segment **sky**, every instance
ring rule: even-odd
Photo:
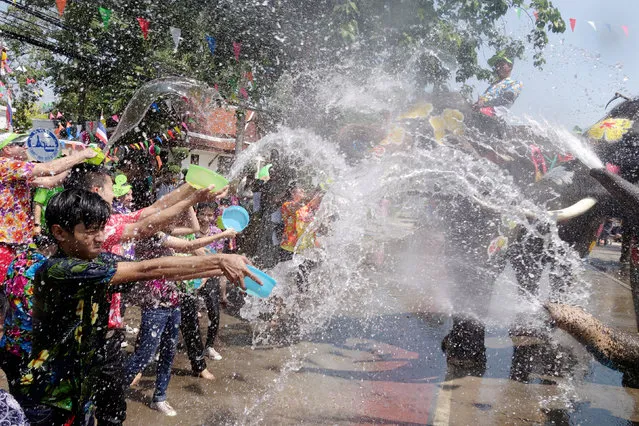
[[[516,61],[512,77],[524,82],[524,90],[511,110],[513,114],[521,116],[525,115],[559,124],[570,129],[574,126],[588,127],[605,115],[605,105],[617,91],[630,96],[639,95],[639,56],[637,52],[639,45],[639,0],[552,0],[553,4],[559,9],[568,29],[562,34],[551,34],[545,53],[546,63],[541,71],[532,65],[532,52],[527,52],[527,59]],[[513,9],[502,21],[502,28],[507,34],[523,39],[533,26],[532,20],[523,12],[520,19]],[[576,25],[574,32],[570,29],[569,18],[576,18]],[[477,82],[475,91],[483,91],[487,84]],[[627,25],[630,36],[625,36],[621,25]],[[495,52],[485,51],[483,62]],[[593,21],[597,29],[596,33],[586,21]],[[606,24],[610,24],[612,31],[608,30]]]

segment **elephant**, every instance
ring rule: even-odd
[[[457,95],[445,93],[420,104],[383,125],[351,125],[342,128],[337,136],[339,144],[352,162],[359,161],[365,150],[380,156],[408,145],[422,149],[436,149],[441,144],[469,153],[478,160],[487,159],[498,165],[512,177],[514,184],[531,196],[538,205],[548,208],[556,220],[559,236],[583,257],[592,249],[597,229],[605,217],[627,217],[628,206],[608,192],[596,174],[592,175],[589,167],[528,126],[507,126],[502,120],[480,115]],[[439,200],[439,216],[447,218],[440,224],[448,244],[445,249],[452,262],[448,271],[455,281],[464,285],[490,287],[508,262],[512,265],[521,290],[534,295],[544,268],[549,265],[554,285],[567,286],[570,281],[570,270],[555,261],[564,254],[564,247],[549,245],[543,238],[550,226],[546,218],[529,217],[529,225],[512,230],[507,247],[503,248],[503,255],[487,258],[486,249],[495,243],[501,212],[479,199],[462,196],[445,196]],[[635,146],[639,133],[639,123],[635,124],[635,117],[639,116],[639,100],[624,97],[624,101],[583,133],[582,137],[604,163],[632,182],[639,182],[639,150]],[[459,313],[454,315],[452,329],[441,344],[450,365],[468,366],[473,373],[481,376],[486,363],[484,338],[486,326],[475,317]],[[527,330],[512,330],[514,334],[531,332]]]

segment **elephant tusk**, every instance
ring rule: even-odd
[[[597,200],[591,197],[587,197],[568,207],[562,209],[549,211],[549,214],[555,218],[559,222],[571,219],[579,216],[585,213],[597,204]]]

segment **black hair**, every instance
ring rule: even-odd
[[[216,210],[218,206],[214,203],[198,203],[196,209],[196,213],[198,213],[202,210],[207,209],[211,209]]]
[[[57,224],[66,231],[73,232],[76,225],[83,224],[87,228],[103,228],[111,214],[111,207],[101,196],[96,193],[80,189],[70,189],[57,194],[49,201],[45,214],[47,224],[50,234],[53,225]]]
[[[102,166],[85,163],[80,163],[72,168],[69,174],[65,179],[62,186],[66,189],[89,189],[94,187],[103,188],[106,177],[111,177],[112,175],[108,169]]]

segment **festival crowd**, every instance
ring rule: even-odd
[[[0,142],[0,270],[4,324],[0,348],[0,366],[8,379],[9,393],[0,389],[0,410],[5,411],[12,424],[54,425],[121,424],[126,418],[126,398],[128,387],[136,385],[146,367],[156,362],[156,380],[151,407],[170,417],[177,414],[166,399],[180,332],[193,375],[205,380],[215,380],[209,361],[223,359],[215,347],[220,321],[220,305],[227,303],[227,290],[233,288],[242,303],[245,276],[260,282],[247,267],[250,262],[243,253],[249,253],[261,267],[287,259],[300,247],[299,242],[321,201],[321,193],[307,198],[302,187],[294,184],[283,189],[269,180],[270,165],[251,178],[253,187],[250,197],[229,194],[228,187],[195,189],[186,182],[162,189],[166,193],[144,206],[135,203],[134,182],[116,167],[92,164],[97,151],[86,148],[46,163],[29,162],[23,142],[6,138]],[[251,213],[252,229],[262,229],[251,242],[233,229],[220,230],[218,219],[226,206],[244,204]],[[124,323],[126,307],[139,306],[141,314],[139,329]],[[200,331],[200,312],[205,307],[209,329]],[[138,335],[132,352],[127,350],[126,333]]]

